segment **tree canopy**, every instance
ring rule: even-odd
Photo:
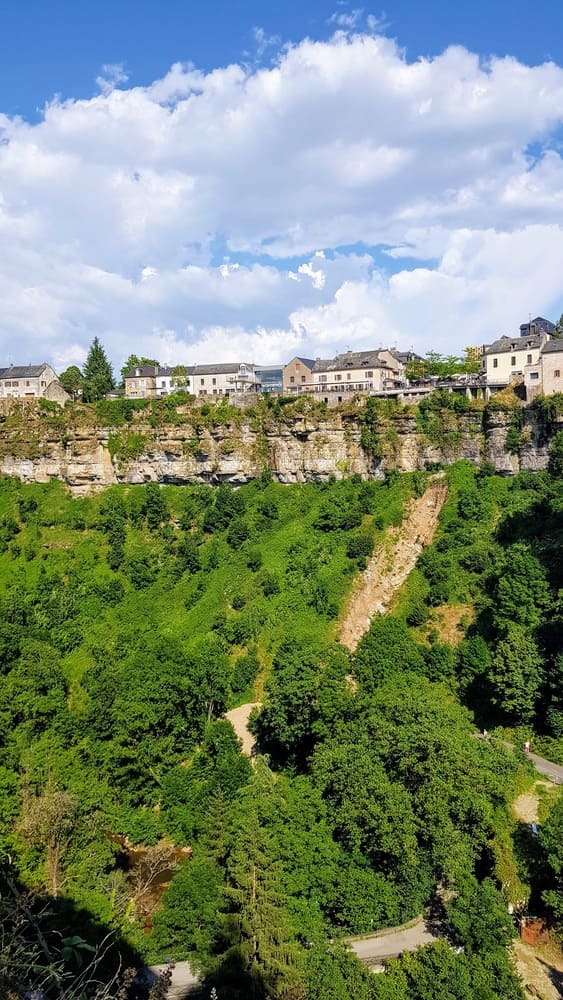
[[[90,347],[83,371],[83,382],[82,389],[84,402],[94,402],[101,399],[109,392],[115,388],[115,382],[112,368],[104,349],[97,336],[95,337]]]

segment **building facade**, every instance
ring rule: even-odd
[[[166,396],[180,388],[191,391],[191,379],[186,368],[179,366],[172,368],[167,366],[153,365],[143,365],[130,368],[124,379],[125,393],[125,398],[154,398]]]
[[[541,349],[548,341],[548,334],[543,331],[541,333],[520,337],[512,338],[504,336],[486,348],[484,355],[485,382],[488,387],[499,388],[507,385],[517,377],[524,377],[525,369],[538,364]]]
[[[526,390],[526,400],[530,403],[538,394],[549,395],[563,392],[563,340],[555,339],[545,343],[541,349],[537,363],[527,366],[524,373],[524,382]]]
[[[381,350],[355,352],[349,351],[329,361],[317,360],[312,368],[313,391],[320,393],[352,393],[371,394],[398,387],[403,382],[404,370],[402,363],[388,350]]]
[[[313,368],[315,364],[315,360],[296,356],[283,368],[283,393],[289,395],[313,390]]]
[[[0,369],[0,398],[49,398],[62,402],[70,398],[61,387],[56,374],[49,364],[44,363],[37,365],[18,366],[10,365],[9,367]]]
[[[227,363],[223,364],[190,366],[187,370],[191,383],[192,388],[187,390],[198,396],[220,396],[259,391],[259,384],[254,365],[247,363]]]
[[[259,391],[266,394],[273,393],[282,393],[283,389],[283,375],[284,367],[281,365],[256,366],[255,373]]]

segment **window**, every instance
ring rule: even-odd
[[[215,386],[216,386],[217,382],[216,378],[212,378],[212,385]]]
[[[18,387],[19,385],[19,381],[12,381],[12,387]]]
[[[493,359],[493,368],[497,368],[498,366],[498,359],[494,358],[496,359]]]
[[[146,380],[142,378],[140,384],[142,388],[143,387],[146,385]]]
[[[306,377],[307,376],[303,375],[301,377],[301,383],[305,383],[306,381]]]
[[[367,373],[367,377],[369,378],[373,378],[373,371],[368,371]]]
[[[206,379],[202,378],[200,380],[200,385],[204,386],[203,385],[205,384],[205,380]]]
[[[560,370],[556,369],[558,370],[554,370],[554,377],[556,378],[560,378]]]
[[[516,356],[512,355],[514,356],[511,356],[511,366],[515,366],[516,364]]]
[[[32,383],[28,380],[26,380],[25,384],[28,388],[31,384]],[[40,384],[44,385],[44,383],[42,383]]]
[[[531,354],[527,354],[527,364],[531,364],[532,362],[532,356]]]
[[[342,375],[340,374],[336,374],[335,377],[335,381],[341,381],[342,379]]]
[[[350,380],[351,378],[351,373],[347,373],[347,380]]]
[[[327,376],[326,374],[324,375],[320,375],[319,378],[319,382],[324,383],[328,382],[327,381]]]
[[[290,376],[290,383],[293,384],[295,383],[295,378],[294,376]],[[295,405],[297,405],[296,403]]]
[[[163,381],[161,381],[161,387],[164,388],[166,387],[166,383],[163,379]]]
[[[539,377],[539,373],[537,372],[534,372],[530,373],[530,378],[533,379],[538,379]]]

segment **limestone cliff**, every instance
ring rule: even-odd
[[[410,472],[465,459],[478,466],[487,461],[500,473],[512,475],[521,469],[538,470],[547,466],[550,432],[534,409],[520,411],[517,449],[514,445],[514,414],[500,410],[483,412],[476,409],[461,415],[446,410],[424,424],[415,410],[405,408],[373,418],[366,436],[366,416],[362,404],[321,412],[312,405],[302,413],[286,410],[280,415],[258,406],[258,412],[182,406],[164,420],[155,419],[154,411],[134,411],[129,421],[118,426],[104,425],[91,408],[76,406],[55,413],[33,403],[25,403],[0,410],[0,473],[29,482],[43,482],[55,477],[64,480],[76,496],[117,483],[140,483],[151,480],[167,483],[214,483],[225,480],[238,485],[257,477],[266,469],[282,484],[359,474],[364,478],[381,477],[389,467]]]

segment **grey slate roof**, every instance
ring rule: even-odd
[[[525,337],[529,335],[530,325],[533,325],[538,332],[542,330],[547,334],[552,335],[555,329],[555,325],[550,321],[542,317],[537,316],[528,323],[520,324],[520,336]]]
[[[254,370],[254,365],[242,362],[240,363],[228,363],[212,365],[205,365],[187,366],[186,370],[187,374],[196,376],[210,374],[239,374],[240,364],[246,364],[247,374],[251,374]]]
[[[317,359],[313,368],[313,372],[322,372],[339,371],[347,369],[374,368],[388,368],[389,366],[383,363],[380,359],[378,350],[372,351],[347,352],[341,355],[337,355],[334,359],[328,360]]]
[[[413,361],[423,361],[424,359],[413,351],[399,351],[395,349],[390,349],[391,355],[397,360],[403,364],[407,364]]]
[[[524,351],[540,347],[542,342],[540,335],[529,337],[514,337],[512,338],[505,336],[488,346],[485,351],[485,355],[492,355],[502,353],[512,353],[515,351]]]
[[[47,363],[37,365],[17,366],[8,366],[10,367],[0,369],[0,380],[9,379],[23,379],[33,377],[39,377],[44,371],[48,367]]]
[[[172,375],[172,370],[169,366],[141,365],[136,366],[132,366],[127,372],[125,376],[126,379],[142,377],[148,377],[152,378],[162,376],[168,376]]]
[[[184,368],[186,376],[191,376],[211,374],[239,374],[240,363],[224,363],[226,364],[206,365],[195,365],[177,366]],[[174,376],[176,366],[172,367],[166,366],[142,365],[131,367],[125,376],[126,380],[141,377],[159,378],[161,376]],[[246,363],[247,372],[252,373],[254,369],[253,365]]]
[[[544,346],[541,352],[542,354],[549,353],[563,353],[563,339],[555,339],[547,342]]]
[[[305,358],[300,356],[296,356],[292,361],[298,361],[305,365],[310,370],[312,370],[315,364],[315,360],[313,359]]]

